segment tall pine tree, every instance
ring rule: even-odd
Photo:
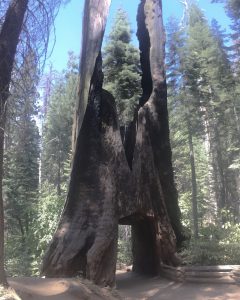
[[[38,200],[39,170],[40,143],[38,128],[36,121],[38,110],[36,103],[38,95],[36,88],[38,82],[38,78],[36,70],[36,63],[34,53],[29,52],[18,78],[19,85],[12,88],[12,99],[9,99],[12,103],[7,126],[10,136],[7,140],[6,146],[4,184],[4,203],[5,201],[7,232],[6,245],[7,267],[10,274],[15,275],[17,271],[21,274],[30,275],[31,264],[34,247],[33,240],[33,226],[36,216],[36,208]]]
[[[120,125],[126,125],[133,119],[134,111],[141,95],[140,76],[140,64],[139,51],[131,43],[131,35],[132,33],[126,12],[121,9],[119,9],[115,18],[114,24],[103,52],[104,88],[113,94],[116,102]]]
[[[38,218],[35,226],[35,230],[38,240],[37,254],[39,263],[56,228],[64,203],[66,196],[68,182],[70,170],[71,152],[71,143],[73,119],[73,113],[77,97],[78,75],[78,67],[76,55],[70,53],[67,70],[55,76],[54,84],[51,88],[51,92],[45,106],[46,115],[44,117],[42,144],[41,167],[41,186],[39,203],[38,208]]]
[[[71,140],[73,119],[73,115],[77,94],[77,88],[78,80],[76,58],[71,54],[69,61],[68,70],[59,75],[59,79],[57,80],[50,96],[43,130],[43,148],[41,162],[41,180],[42,184],[46,183],[54,186],[58,195],[61,196],[63,190],[63,186],[66,185],[65,166],[66,161],[70,159],[71,145]]]
[[[237,220],[239,214],[238,201],[239,197],[238,186],[238,170],[236,170],[236,161],[239,151],[238,143],[239,139],[237,122],[238,114],[236,107],[236,86],[225,42],[226,35],[222,31],[216,21],[212,22],[212,27],[209,26],[201,10],[195,5],[188,1],[187,10],[185,14],[185,26],[180,29],[175,22],[171,22],[168,27],[168,66],[168,75],[170,107],[170,122],[172,135],[173,155],[175,166],[177,171],[177,179],[181,201],[187,215],[189,211],[190,195],[192,199],[193,216],[197,213],[200,224],[210,221],[217,221],[219,215],[225,221]],[[198,211],[194,207],[194,197],[197,201]],[[186,180],[187,176],[191,176],[191,180]],[[182,149],[179,154],[179,146]],[[190,155],[191,160],[186,159]],[[195,233],[197,227],[195,222]],[[189,187],[189,182],[193,183]]]

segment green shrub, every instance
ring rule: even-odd
[[[238,224],[233,225],[228,223],[221,227],[223,228],[212,225],[201,229],[200,236],[198,240],[191,239],[188,244],[186,244],[180,254],[183,260],[183,264],[192,265],[215,265],[236,264],[240,264],[240,225]]]

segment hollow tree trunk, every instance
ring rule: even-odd
[[[139,18],[139,26],[143,26],[149,38],[149,48],[141,54],[147,61],[141,60],[146,67],[143,71],[143,77],[146,71],[152,84],[151,92],[145,95],[138,113],[136,125],[132,124],[129,141],[124,149],[121,138],[114,100],[110,93],[102,89],[103,76],[101,66],[101,54],[99,53],[96,61],[88,59],[94,55],[84,53],[86,60],[95,67],[85,66],[90,70],[94,70],[90,77],[90,83],[86,82],[85,88],[89,89],[88,102],[81,127],[77,126],[75,149],[69,189],[64,209],[59,225],[44,259],[42,273],[48,276],[73,276],[79,273],[98,284],[114,286],[116,263],[118,224],[132,224],[133,242],[134,271],[146,274],[155,274],[159,272],[162,263],[176,265],[178,261],[176,254],[176,239],[172,223],[180,237],[179,209],[177,203],[177,197],[173,179],[168,124],[166,83],[164,65],[164,50],[165,40],[162,19],[161,1],[147,0],[141,2],[140,8],[143,18]],[[95,39],[83,39],[83,49],[90,49],[89,42],[99,46],[94,51],[100,51],[102,34],[94,34],[95,27],[85,16],[83,30],[90,32]],[[92,1],[99,6],[94,5],[94,12],[106,12],[109,2]],[[85,101],[84,92],[80,90],[80,102]],[[106,22],[106,14],[102,13],[102,23]],[[76,125],[81,122],[77,113]],[[90,5],[88,14],[92,14]],[[80,74],[85,71],[82,66]],[[80,89],[84,88],[81,83]]]
[[[0,284],[7,285],[4,268],[4,221],[3,200],[2,191],[3,169],[4,138],[5,127],[6,113],[6,108],[7,100],[9,93],[9,88],[14,60],[23,22],[25,13],[27,8],[28,0],[12,0],[6,13],[5,19],[2,25],[0,33]]]
[[[140,48],[140,59],[143,72],[142,79],[142,83],[143,95],[139,105],[143,106],[143,110],[148,111],[149,127],[149,133],[153,151],[154,161],[160,180],[167,209],[179,246],[184,239],[180,217],[181,213],[178,204],[178,196],[174,181],[174,176],[172,162],[172,155],[169,136],[169,127],[167,103],[167,90],[165,70],[165,33],[162,15],[162,1],[141,0],[138,11],[138,36]]]
[[[87,107],[89,96],[89,91],[91,80],[94,70],[97,57],[101,48],[108,13],[111,2],[111,0],[103,0],[99,1],[93,0],[85,0],[84,11],[84,15],[82,33],[82,46],[80,66],[80,80],[79,97],[80,101],[78,101],[76,109],[76,113],[74,122],[73,139],[73,151],[75,148],[75,143],[79,133]]]
[[[103,76],[102,74],[100,49],[106,22],[106,13],[111,1],[85,1],[85,14],[83,24],[83,31],[86,35],[83,39],[82,52],[80,75],[81,80],[80,84],[79,101],[78,107],[83,107],[86,100],[88,104],[86,108],[86,113],[82,115],[81,111],[77,112],[75,133],[76,139],[68,196],[58,229],[43,262],[43,273],[49,276],[73,276],[79,273],[101,285],[113,285],[115,276],[118,228],[118,218],[117,199],[115,162],[120,168],[121,160],[120,150],[124,158],[116,116],[113,97],[102,89]],[[78,125],[82,118],[82,125]],[[102,24],[100,29],[98,23]],[[100,18],[97,23],[95,21]]]
[[[113,97],[107,92],[101,89],[102,84],[101,59],[100,54],[97,60],[90,90],[89,101],[80,132],[76,143],[76,147],[67,200],[58,229],[44,261],[43,268],[43,272],[48,276],[73,276],[79,273],[88,278],[101,285],[113,285],[115,276],[117,246],[118,230],[118,202],[120,190],[116,189],[120,182],[117,182],[119,176],[129,171],[125,159],[119,130],[116,117],[116,110]],[[126,174],[125,181],[129,176]]]

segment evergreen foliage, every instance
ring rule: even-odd
[[[210,26],[203,13],[196,4],[189,0],[182,23],[175,19],[170,19],[167,25],[167,63],[169,114],[173,160],[183,223],[193,236],[182,253],[185,262],[191,264],[210,264],[239,263],[240,211],[240,79],[240,43],[240,2],[236,0],[217,0],[212,2],[224,2],[227,14],[232,20],[232,34],[228,36],[215,19]],[[38,120],[39,120],[38,93],[36,87],[38,83],[37,62],[34,53],[29,51],[20,72],[15,76],[9,100],[8,121],[6,125],[4,179],[4,201],[6,213],[6,262],[8,275],[38,275],[41,259],[55,230],[65,201],[70,170],[73,114],[77,96],[78,68],[75,57],[71,52],[67,70],[57,74],[52,69],[48,79],[50,87],[44,95],[42,142],[40,143]],[[139,52],[131,42],[132,33],[126,12],[119,8],[111,33],[107,40],[103,53],[104,87],[112,93],[116,100],[120,126],[126,126],[131,122],[141,94]],[[131,264],[131,238],[130,227],[122,225],[119,229],[119,243],[118,264]],[[228,47],[231,40],[233,45]]]
[[[170,123],[173,154],[173,158],[184,221],[186,225],[191,225],[195,238],[199,226],[201,235],[202,229],[212,223],[216,224],[228,222],[237,222],[239,214],[239,194],[237,182],[239,177],[238,169],[233,170],[232,165],[236,166],[236,160],[239,155],[239,146],[238,123],[239,114],[237,108],[237,83],[232,70],[226,45],[226,36],[215,20],[210,27],[205,18],[203,12],[193,3],[185,13],[184,23],[180,26],[176,20],[170,20],[167,27],[168,37],[168,53],[167,57],[169,97]],[[193,215],[193,222],[188,223]]]
[[[76,57],[70,54],[68,70],[61,75],[55,83],[54,88],[48,101],[49,101],[47,112],[45,119],[43,131],[43,137],[42,166],[42,174],[41,180],[43,184],[46,183],[53,185],[56,189],[58,195],[61,196],[63,187],[62,186],[66,184],[68,173],[66,175],[66,169],[65,165],[66,161],[69,161],[71,149],[71,140],[73,117],[73,113],[76,101],[77,93],[77,87],[78,79],[76,61]]]
[[[37,221],[34,227],[38,243],[36,251],[36,267],[33,272],[39,272],[38,267],[50,241],[58,223],[61,212],[63,208],[67,192],[68,181],[70,173],[70,166],[72,153],[71,144],[73,117],[77,94],[78,76],[78,72],[77,57],[70,51],[68,65],[66,70],[56,76],[49,97],[45,103],[47,103],[46,112],[44,118],[42,142],[41,171],[41,186],[37,211]]]
[[[38,81],[36,74],[34,56],[31,52],[23,67],[18,86],[13,86],[12,96],[9,100],[11,104],[8,113],[5,165],[4,188],[7,231],[6,256],[7,270],[9,275],[38,275],[42,256],[55,229],[66,197],[68,179],[70,171],[71,147],[71,133],[73,118],[73,112],[76,96],[78,78],[77,71],[76,57],[70,52],[68,70],[55,77],[54,85],[48,99],[43,128],[41,162],[41,177],[39,173],[40,165],[40,146],[39,125],[35,124],[40,112],[37,105],[38,95],[36,88]]]
[[[33,227],[35,220],[38,197],[39,175],[40,139],[36,118],[38,111],[36,103],[38,96],[36,88],[38,78],[36,75],[36,67],[33,53],[29,53],[25,61],[19,80],[19,85],[14,87],[12,91],[11,108],[9,112],[8,127],[10,136],[7,140],[6,147],[4,169],[5,169],[4,184],[4,200],[5,206],[7,231],[6,242],[6,251],[7,269],[10,275],[14,275],[18,272],[25,275],[29,275],[35,247],[34,242]]]
[[[139,51],[131,43],[131,31],[130,26],[126,12],[121,9],[119,9],[116,16],[112,30],[109,36],[105,47],[103,53],[104,88],[113,94],[116,102],[120,125],[126,125],[133,119],[134,111],[138,103],[141,94],[140,79],[140,64]]]

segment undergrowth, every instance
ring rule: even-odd
[[[233,225],[229,223],[225,223],[221,228],[211,224],[210,226],[202,228],[198,239],[191,239],[187,242],[185,244],[180,254],[182,258],[183,264],[188,265],[236,265],[240,264],[240,224]]]

